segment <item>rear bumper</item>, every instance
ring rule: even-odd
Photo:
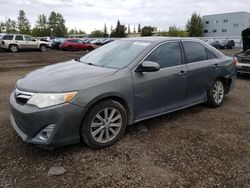
[[[41,145],[51,147],[57,147],[61,146],[80,142],[80,129],[83,118],[86,112],[86,109],[76,105],[68,103],[47,108],[42,109],[32,106],[26,104],[22,105],[17,103],[12,92],[10,99],[11,112],[10,116],[11,124],[20,137],[22,138],[24,142],[31,144]],[[37,139],[37,135],[49,125],[55,126],[51,135],[48,140],[44,141]]]

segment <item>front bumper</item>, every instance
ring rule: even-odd
[[[240,73],[245,73],[250,74],[250,64],[242,63],[237,63],[236,67],[237,65],[237,71]]]
[[[84,116],[87,110],[79,106],[69,103],[67,103],[51,107],[40,109],[38,107],[25,104],[20,104],[15,101],[14,93],[12,93],[10,97],[10,101],[11,113],[10,117],[11,123],[13,127],[22,139],[27,143],[46,146],[51,147],[57,147],[61,146],[80,142],[80,127]],[[36,137],[41,131],[49,125],[54,125],[55,127],[49,139],[45,141],[37,140]]]

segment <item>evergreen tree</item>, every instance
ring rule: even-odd
[[[125,31],[128,29],[124,26],[126,25],[121,25],[119,20],[118,19],[116,28],[112,31],[111,36],[112,37],[125,37]]]
[[[31,30],[30,22],[28,20],[25,14],[24,10],[20,10],[19,13],[17,20],[19,33],[24,34],[30,34]]]
[[[67,29],[65,25],[65,21],[63,17],[60,13],[55,13],[57,12],[52,11],[49,17],[48,22],[48,28],[50,29],[51,33],[52,36],[63,37],[67,35]]]
[[[134,25],[133,33],[136,33],[136,29]]]
[[[128,34],[130,34],[131,33],[130,28],[130,23],[128,26]]]
[[[104,28],[103,37],[108,37],[107,28],[106,24],[104,24]]]
[[[35,26],[32,31],[33,36],[43,37],[46,36],[50,36],[50,31],[48,27],[48,23],[47,18],[46,16],[42,14],[43,15],[39,15]]]
[[[138,24],[138,33],[141,33],[141,26],[142,25]]]
[[[10,20],[12,19],[8,18],[5,23],[6,24],[2,24],[5,25],[6,31],[8,33],[14,33],[14,34],[18,32],[17,29],[17,24],[15,20]]]
[[[201,37],[203,32],[203,26],[202,19],[195,11],[192,15],[190,21],[189,19],[186,25],[186,29],[188,33],[189,31],[189,36],[192,37]]]

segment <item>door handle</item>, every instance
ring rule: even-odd
[[[181,70],[178,74],[178,75],[182,76],[180,75],[184,75],[188,72],[187,71]]]

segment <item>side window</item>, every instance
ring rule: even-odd
[[[178,42],[170,42],[161,45],[152,52],[146,59],[146,61],[150,61],[157,62],[160,66],[162,68],[170,67],[172,66],[176,66],[182,64],[182,55],[180,50],[180,46]]]
[[[5,35],[1,38],[4,40],[13,40],[13,35]]]
[[[207,54],[207,59],[216,59],[217,58],[212,52],[207,49],[206,48]]]
[[[21,35],[16,35],[15,40],[22,41],[23,41],[23,36]]]
[[[186,59],[187,63],[197,62],[200,61],[207,60],[207,52],[206,48],[202,45],[196,42],[186,41],[184,41],[183,44],[185,52]]]
[[[26,35],[24,37],[26,42],[27,41],[32,41],[33,39],[33,37]]]

